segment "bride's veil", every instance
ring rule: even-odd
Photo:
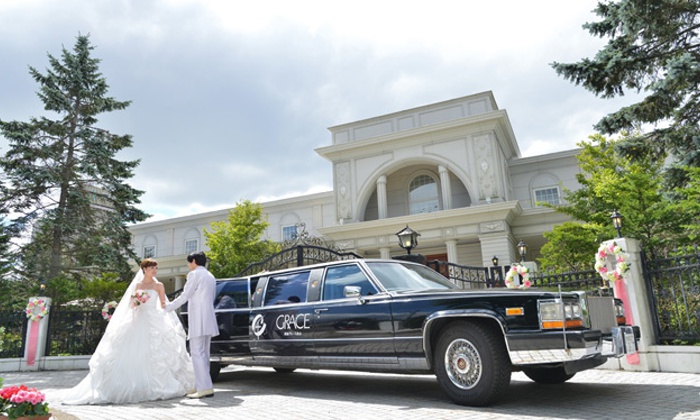
[[[121,326],[131,322],[132,316],[130,305],[131,296],[136,289],[136,285],[143,280],[144,276],[143,269],[139,268],[133,279],[127,288],[124,294],[118,303],[117,307],[116,307],[111,319],[109,321],[105,331],[105,335],[109,334],[112,330],[116,330]]]

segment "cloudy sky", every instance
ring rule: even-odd
[[[492,91],[500,108],[507,111],[524,157],[570,149],[593,132],[592,126],[604,115],[631,101],[629,97],[618,100],[603,100],[557,76],[549,64],[553,62],[574,62],[593,55],[606,41],[592,37],[580,25],[599,19],[592,13],[597,1],[534,0],[444,1],[383,0],[343,2],[336,1],[122,0],[1,0],[0,5],[0,120],[26,120],[38,116],[57,117],[46,113],[35,92],[39,89],[28,73],[28,65],[44,72],[48,65],[47,53],[59,58],[62,46],[72,50],[77,35],[88,34],[113,98],[134,101],[128,109],[103,115],[98,125],[115,133],[133,135],[134,147],[118,155],[123,159],[142,159],[130,184],[145,191],[140,208],[153,215],[150,221],[229,207],[240,200],[265,201],[332,189],[332,165],[313,150],[332,143],[328,127],[486,91]],[[0,153],[5,153],[7,142],[0,138]]]

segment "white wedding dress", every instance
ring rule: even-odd
[[[129,307],[129,298],[139,280],[137,275],[119,304],[99,344],[89,363],[90,370],[88,375],[76,386],[66,392],[63,397],[63,404],[121,404],[181,397],[194,389],[194,374],[192,362],[185,345],[186,334],[176,314],[165,312],[161,307],[157,292],[153,290],[146,291],[150,297],[146,303],[134,308]]]

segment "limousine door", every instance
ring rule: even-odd
[[[350,263],[346,265],[328,267],[325,272],[319,299],[313,306],[313,331],[315,352],[322,363],[333,362],[342,363],[350,358],[364,358],[369,364],[384,363],[396,363],[393,326],[390,307],[391,299],[386,293],[380,293],[357,263]],[[355,359],[350,362],[356,365],[361,361]]]
[[[314,353],[313,346],[313,338],[311,330],[312,314],[312,307],[307,301],[307,292],[310,275],[309,269],[303,271],[283,273],[270,276],[259,283],[250,317],[250,347],[254,360],[266,362],[273,366],[298,366],[302,358],[312,358]]]
[[[214,302],[215,312],[220,335],[213,337],[211,344],[211,356],[218,355],[234,356],[247,355],[249,346],[249,327],[250,299],[251,291],[255,290],[257,283],[257,279],[228,279],[217,282],[217,296]]]

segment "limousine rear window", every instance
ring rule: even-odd
[[[226,309],[247,308],[250,306],[249,301],[249,286],[247,281],[238,280],[219,283],[217,286],[217,296],[214,302],[215,309]]]
[[[369,262],[367,265],[387,291],[409,291],[456,289],[455,285],[435,271],[425,266],[392,262]]]
[[[276,275],[269,277],[265,294],[265,299],[264,306],[276,305],[294,303],[307,302],[307,288],[309,277],[309,271],[302,272]]]

